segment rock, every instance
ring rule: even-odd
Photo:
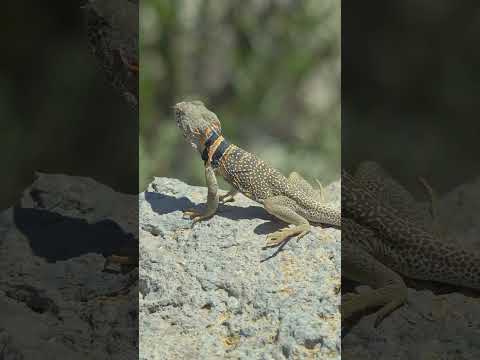
[[[138,0],[88,0],[85,6],[86,13],[88,38],[93,52],[100,61],[110,82],[122,95],[133,110],[138,111],[138,72],[139,56],[138,51],[139,11]]]
[[[215,216],[190,228],[191,220],[182,218],[182,209],[206,202],[206,188],[190,186],[178,180],[157,177],[140,196],[140,349],[141,359],[340,359],[340,229],[315,227],[312,232],[300,240],[293,239],[275,256],[276,249],[264,249],[266,234],[285,226],[272,217],[258,204],[241,195],[232,203],[221,205]],[[340,183],[334,183],[324,189],[329,200],[340,206]]]
[[[137,196],[120,194],[88,178],[61,175],[37,174],[37,180],[25,191],[19,204],[0,214],[0,338],[1,358],[10,359],[131,359],[137,356],[138,307],[137,274],[136,269],[123,273],[104,271],[105,256],[117,253],[124,246],[136,247],[138,243],[137,218]],[[122,296],[109,296],[120,289],[126,289]]]

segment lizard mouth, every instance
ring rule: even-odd
[[[184,137],[189,144],[196,150],[199,148],[201,141],[201,128],[204,127],[204,121],[198,109],[199,105],[193,102],[179,102],[174,107],[174,115],[177,125],[177,127],[181,129]]]
[[[186,137],[187,133],[187,132],[184,125],[184,121],[183,119],[185,115],[184,111],[182,111],[177,105],[175,106],[174,107],[174,114],[177,126],[179,128],[183,131],[184,136]]]
[[[174,108],[175,119],[178,127],[181,128],[183,127],[181,125],[182,121],[182,117],[184,116],[184,112],[176,106]]]
[[[182,110],[177,107],[175,107],[175,116],[177,127],[182,130],[183,137],[189,142],[193,149],[197,149],[197,146],[194,140],[193,132],[192,129],[189,129],[187,124],[184,123],[183,118],[185,114]]]

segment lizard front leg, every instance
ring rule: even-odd
[[[264,200],[264,206],[267,212],[285,222],[296,226],[292,228],[286,227],[267,236],[266,245],[269,246],[275,246],[280,244],[289,238],[298,235],[298,239],[300,239],[310,231],[310,225],[307,219],[306,219],[296,212],[295,207],[295,201],[286,196],[275,196]]]
[[[191,220],[193,218],[192,227],[196,222],[207,219],[214,215],[217,210],[219,202],[218,189],[218,185],[216,177],[213,168],[208,164],[205,168],[205,174],[206,182],[208,190],[207,201],[207,210],[203,213],[200,212],[194,209],[188,209],[184,211],[184,215],[190,216]]]

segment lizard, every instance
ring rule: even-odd
[[[286,227],[268,235],[266,241],[268,247],[283,244],[287,239],[296,236],[298,240],[311,231],[310,222],[333,225],[339,227],[341,222],[341,211],[322,202],[322,193],[314,188],[296,172],[292,172],[287,179],[279,170],[270,166],[253,154],[229,142],[223,137],[221,124],[216,114],[206,108],[202,101],[186,101],[178,103],[174,106],[175,118],[178,126],[183,132],[183,136],[191,146],[199,152],[204,162],[206,183],[208,190],[206,209],[203,213],[193,209],[188,209],[183,213],[193,220],[192,225],[199,221],[208,219],[216,213],[219,202],[225,203],[234,200],[235,195],[240,192],[263,206],[268,213],[294,227]],[[217,180],[216,175],[220,175],[232,186],[232,190],[219,198]]]
[[[378,326],[384,318],[407,301],[407,288],[402,277],[439,282],[480,290],[480,252],[460,247],[444,241],[435,221],[422,212],[410,193],[386,173],[376,162],[363,162],[353,176],[344,170],[342,174],[342,266],[342,276],[369,286],[373,289],[358,294],[349,292],[342,297],[342,317],[347,318],[358,312],[373,308],[381,308],[376,312],[374,326]],[[432,197],[431,210],[434,216],[436,205]],[[431,189],[427,188],[432,196]]]

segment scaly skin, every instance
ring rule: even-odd
[[[377,164],[369,162],[362,164],[354,177],[345,172],[342,176],[342,207],[344,211],[342,241],[342,275],[352,280],[372,286],[373,290],[358,294],[346,294],[342,299],[342,315],[346,318],[359,311],[375,307],[381,307],[376,316],[375,326],[379,324],[382,319],[405,302],[407,297],[407,289],[400,275],[421,280],[428,280],[463,286],[480,290],[480,252],[475,252],[447,243],[441,239],[440,232],[436,230],[435,219],[428,219],[425,213],[421,211],[411,195],[399,184],[386,174]]]
[[[298,173],[291,173],[288,179],[279,172],[254,155],[228,142],[223,138],[220,122],[214,113],[210,111],[199,101],[182,102],[175,105],[175,115],[178,126],[183,130],[184,136],[190,144],[202,154],[205,161],[205,176],[208,189],[207,204],[207,209],[203,214],[193,210],[189,210],[184,213],[191,216],[194,222],[206,219],[214,215],[218,207],[219,200],[216,175],[221,175],[234,189],[221,198],[221,202],[232,201],[236,192],[240,192],[251,199],[263,205],[267,212],[287,223],[296,225],[292,228],[285,228],[271,234],[267,238],[267,246],[278,245],[293,236],[302,237],[310,231],[310,222],[328,224],[340,226],[341,220],[340,211],[322,203],[321,198],[321,192],[314,189]]]

